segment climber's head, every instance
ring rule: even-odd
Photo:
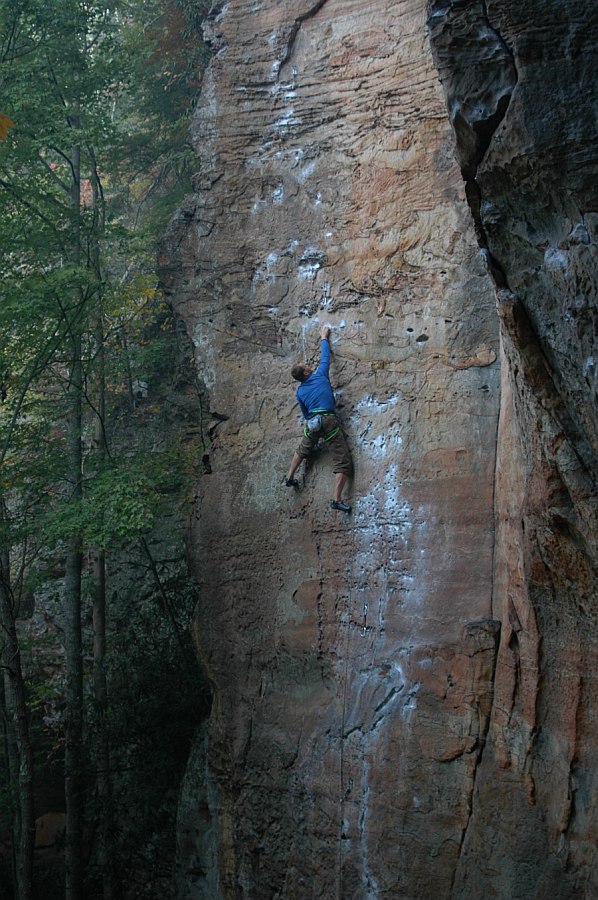
[[[291,374],[294,380],[301,382],[305,381],[313,372],[313,370],[309,365],[305,364],[295,364],[291,370]]]

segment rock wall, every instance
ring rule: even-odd
[[[590,2],[566,9],[560,3],[529,0],[525,3],[431,4],[431,39],[457,138],[457,148],[478,233],[495,279],[504,355],[497,472],[494,612],[503,624],[496,670],[493,713],[467,835],[455,883],[456,896],[471,897],[488,890],[503,898],[589,898],[598,896],[598,874],[595,861],[596,805],[596,698],[592,683],[598,661],[596,639],[597,536],[596,499],[597,450],[595,357],[598,274],[596,112],[598,108],[597,56],[598,8]],[[472,133],[483,136],[483,154],[474,159]],[[477,90],[470,76],[479,73]]]
[[[201,589],[194,636],[215,694],[211,718],[194,752],[181,809],[180,898],[440,898],[593,897],[593,604],[595,540],[591,467],[595,445],[591,315],[596,306],[592,95],[589,3],[569,12],[537,2],[424,4],[423,0],[292,0],[232,0],[213,9],[209,33],[214,52],[191,131],[200,164],[194,190],[171,224],[160,261],[163,283],[188,329],[212,411],[209,469],[196,488],[190,537],[190,558]],[[333,383],[355,460],[351,518],[330,510],[331,464],[325,449],[303,472],[298,493],[282,483],[301,428],[289,371],[294,361],[317,359],[321,324],[332,325]],[[578,124],[565,125],[572,107],[580,113]],[[563,314],[572,316],[564,339]]]

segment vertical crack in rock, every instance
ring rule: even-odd
[[[544,424],[540,434],[549,459],[553,459],[571,498],[595,494],[598,471],[596,457],[584,431],[577,424],[570,410],[565,403],[554,380],[552,369],[530,319],[521,301],[508,291],[499,291],[499,302],[498,309],[502,324],[513,343],[513,351],[517,347],[518,359],[512,362],[512,369],[516,381],[524,378],[541,402],[544,419]],[[565,460],[566,448],[563,444],[562,437],[567,437],[567,443],[572,451]]]
[[[574,728],[570,748],[567,777],[567,791],[562,801],[561,814],[558,823],[559,832],[563,837],[567,835],[574,819],[577,788],[577,763],[580,753],[580,736],[584,732],[583,724],[584,704],[583,700],[584,688],[584,676],[578,675],[575,703]]]
[[[306,11],[295,19],[291,27],[287,43],[286,51],[280,62],[280,70],[288,62],[292,55],[297,37],[303,23],[311,18],[315,17],[324,6],[328,0],[317,0],[317,2]]]
[[[434,59],[445,93],[450,122],[455,133],[457,157],[465,183],[466,196],[473,216],[477,237],[481,247],[486,248],[487,242],[480,214],[481,196],[476,177],[479,166],[487,152],[496,131],[505,116],[518,77],[513,55],[502,37],[490,24],[485,3],[481,0],[453,0],[447,3],[442,0],[431,0],[427,25]],[[488,258],[490,271],[500,285],[505,282],[498,262]]]
[[[501,628],[500,621],[490,618],[470,623],[465,628],[465,640],[470,646],[470,657],[479,657],[477,678],[474,683],[474,689],[477,693],[475,699],[478,715],[478,735],[472,750],[475,755],[474,759],[466,820],[463,826],[458,851],[458,860],[460,861],[466,844],[468,832],[474,816],[474,811],[477,777],[481,766],[492,717],[492,709],[494,701],[494,689]],[[452,897],[460,863],[453,868],[449,896]]]

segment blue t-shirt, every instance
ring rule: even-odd
[[[298,387],[296,394],[303,415],[307,420],[315,411],[327,411],[335,413],[336,409],[334,395],[329,378],[330,348],[328,340],[322,338],[321,345],[321,359],[318,368],[303,382]]]

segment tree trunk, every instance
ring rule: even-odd
[[[13,609],[8,552],[0,554],[0,625],[2,629],[2,660],[5,702],[7,717],[7,738],[9,757],[10,792],[13,799],[13,836],[15,863],[16,897],[20,900],[33,900],[33,867],[35,836],[34,779],[33,755],[30,739],[25,685]]]
[[[19,763],[15,730],[14,716],[8,707],[5,687],[8,677],[4,670],[4,652],[0,656],[0,663],[3,667],[0,683],[0,708],[4,742],[4,751],[7,763],[3,771],[3,786],[7,800],[7,807],[10,818],[10,826],[7,843],[10,839],[11,865],[11,884],[14,896],[18,897],[18,888],[17,861],[20,830],[18,786]],[[4,644],[0,645],[4,650]]]
[[[82,852],[84,783],[83,778],[83,677],[81,611],[81,590],[82,558],[79,535],[74,533],[69,540],[66,564],[65,589],[65,636],[67,681],[66,690],[65,757],[66,840],[65,851],[65,884],[67,900],[81,900],[83,881]],[[81,382],[80,339],[74,340],[74,362],[71,372],[71,389],[72,393],[69,423],[69,463],[70,475],[73,485],[73,500],[81,500]]]
[[[106,558],[104,550],[97,550],[94,561],[93,641],[93,681],[97,718],[97,728],[94,741],[97,793],[99,805],[99,825],[98,864],[101,875],[104,900],[114,900],[114,882],[112,860],[113,811],[109,740],[107,728],[108,691],[105,665],[106,647]],[[106,458],[105,405],[105,346],[102,316],[102,302],[98,306],[95,330],[95,337],[97,348],[97,388],[95,408],[94,441],[100,469],[104,466]],[[103,207],[99,182],[94,165],[92,178],[96,227],[92,242],[92,263],[99,287],[101,280],[99,244],[97,238],[103,227]]]
[[[133,378],[127,341],[126,336],[123,331],[123,334],[121,344],[123,351],[123,356],[125,365],[127,388],[129,407],[129,412],[133,413],[135,409],[135,400],[133,386]]]
[[[83,824],[84,792],[83,767],[83,674],[81,608],[82,550],[80,534],[75,530],[68,541],[65,582],[65,638],[66,660],[65,767],[66,834],[65,851],[65,900],[83,900]],[[81,317],[74,314],[72,318],[71,339],[71,360],[69,376],[69,406],[67,426],[67,440],[68,478],[71,489],[71,499],[76,508],[82,499],[82,397],[83,389]],[[77,145],[71,152],[72,183],[71,196],[73,264],[78,265],[80,260],[80,149]],[[73,118],[70,123],[75,127],[78,121]]]
[[[105,553],[99,552],[94,563],[95,584],[93,614],[94,640],[93,639],[94,690],[98,720],[95,742],[96,778],[99,807],[99,830],[98,863],[101,875],[104,900],[111,900],[114,896],[114,887],[112,857],[113,810],[109,743],[107,729],[107,715],[108,697],[105,667],[106,639],[106,584]]]

